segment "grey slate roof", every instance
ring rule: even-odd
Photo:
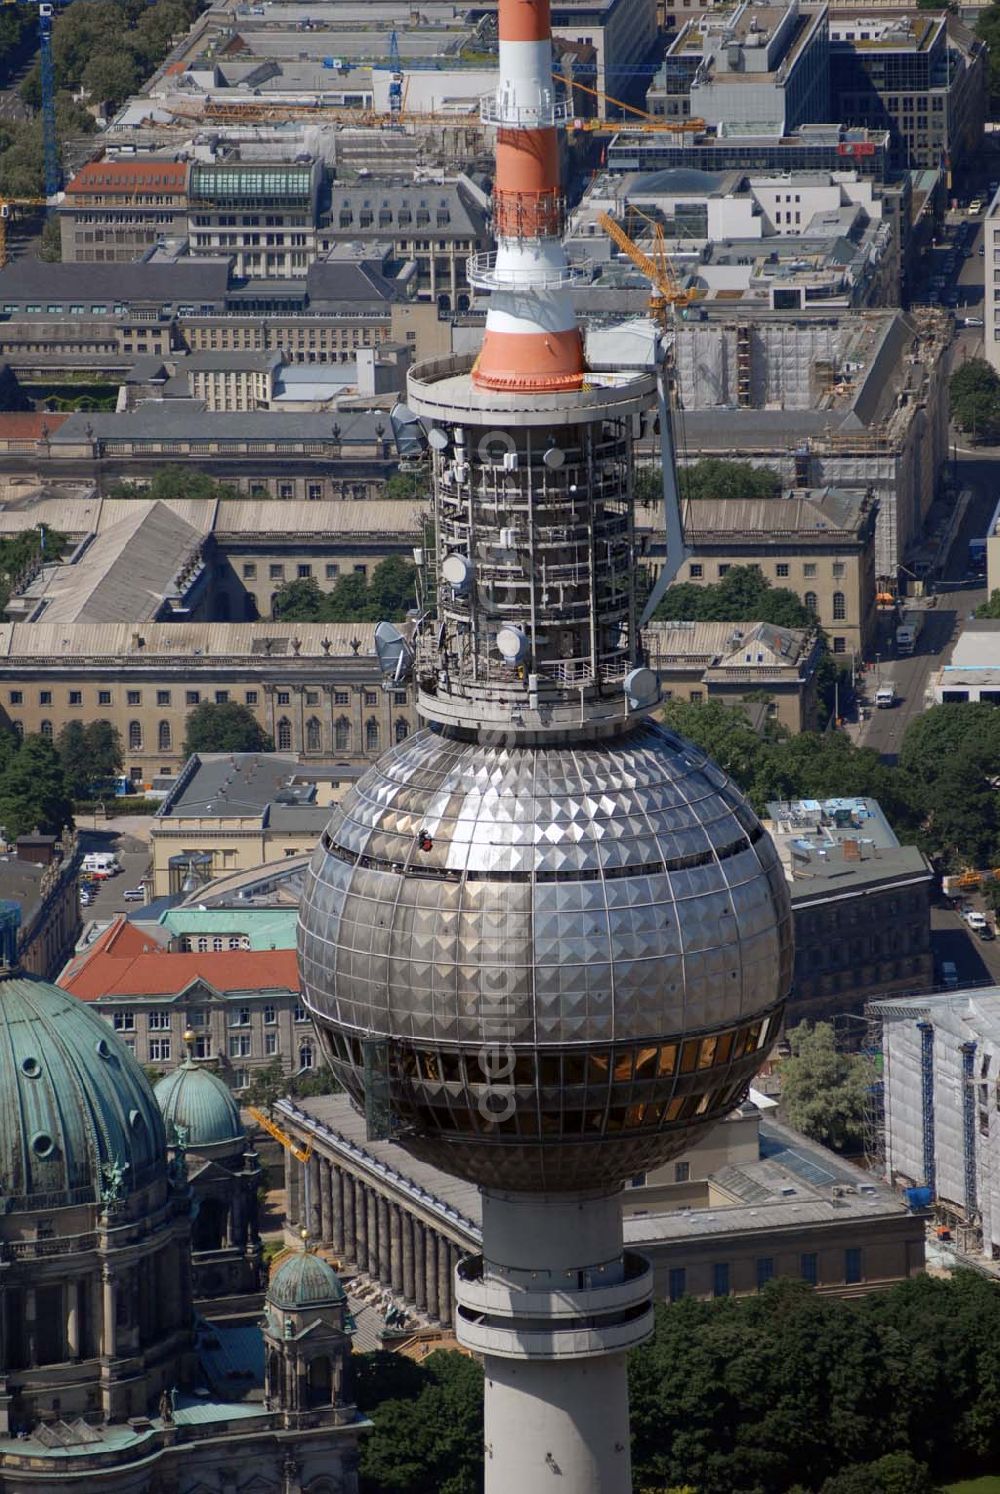
[[[229,259],[182,260],[173,265],[139,262],[110,264],[64,263],[46,263],[26,258],[15,261],[0,271],[0,302],[35,301],[46,304],[60,302],[65,306],[72,302],[87,302],[88,313],[92,301],[106,303],[111,311],[115,303],[148,300],[173,304],[217,302],[220,308],[224,305],[229,274]]]
[[[177,783],[177,787],[164,803],[156,817],[165,819],[172,815],[187,817],[205,814],[251,815],[263,813],[299,768],[296,758],[267,753],[205,754],[195,755]]]
[[[378,412],[340,412],[336,415],[277,411],[237,412],[209,412],[192,408],[186,404],[147,402],[127,412],[74,412],[49,438],[54,449],[60,444],[73,445],[87,439],[88,426],[96,439],[185,440],[194,439],[271,440],[321,440],[331,438],[334,423],[340,426],[340,439],[343,445],[368,444],[375,440],[377,426],[382,425],[389,440],[392,435],[387,416]]]

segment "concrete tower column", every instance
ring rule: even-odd
[[[402,1250],[402,1292],[405,1300],[412,1303],[415,1299],[414,1242],[416,1223],[407,1210],[401,1210]]]
[[[653,1326],[651,1268],[643,1257],[623,1249],[619,1193],[550,1195],[504,1194],[483,1190],[483,1256],[467,1258],[458,1281],[456,1327],[460,1343],[485,1356],[486,1494],[551,1494],[554,1474],[575,1494],[631,1494],[627,1369],[627,1351],[650,1336]]]
[[[392,1290],[398,1295],[403,1291],[403,1260],[402,1241],[403,1237],[401,1213],[399,1205],[394,1204],[390,1206],[390,1240],[391,1282]]]
[[[426,1309],[431,1317],[438,1317],[437,1241],[436,1232],[431,1228],[426,1228],[424,1233],[425,1251],[425,1275]]]

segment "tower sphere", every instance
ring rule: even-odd
[[[373,766],[338,805],[314,856],[299,919],[303,985],[334,1072],[356,1101],[380,1082],[404,1148],[431,1163],[486,1187],[531,1191],[605,1187],[677,1153],[739,1101],[774,1037],[791,976],[792,938],[789,896],[775,848],[740,792],[698,748],[645,720],[610,741],[544,746],[497,745],[432,728],[406,740]]]

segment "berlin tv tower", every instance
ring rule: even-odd
[[[658,398],[653,374],[588,372],[570,297],[573,272],[564,255],[557,130],[565,111],[553,92],[549,0],[499,0],[499,90],[482,112],[498,128],[494,213],[497,251],[470,259],[469,282],[491,293],[479,358],[442,357],[411,370],[408,403],[426,427],[433,465],[435,616],[376,632],[389,687],[412,678],[425,728],[381,757],[337,806],[315,855],[299,918],[303,987],[333,1071],[375,1128],[415,1155],[482,1188],[483,1252],[458,1266],[456,1334],[485,1364],[485,1469],[488,1494],[553,1494],[555,1474],[568,1494],[627,1494],[631,1487],[626,1353],[652,1333],[653,1277],[647,1260],[623,1247],[620,1195],[623,1181],[678,1154],[739,1103],[776,1037],[791,977],[792,925],[786,883],[773,845],[739,791],[701,751],[649,719],[661,696],[644,648],[637,599],[632,481],[634,429]],[[674,478],[666,408],[661,404],[667,480]]]

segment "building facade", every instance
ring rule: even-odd
[[[792,590],[828,634],[833,653],[865,656],[875,647],[876,615],[875,541],[878,506],[871,495],[822,489],[787,493],[780,497],[758,500],[689,499],[682,504],[682,523],[689,554],[678,572],[677,581],[703,585],[716,584],[735,566],[754,566],[777,588]]]
[[[115,160],[101,158],[87,162],[68,182],[59,207],[62,262],[93,263],[125,263],[139,259],[160,241],[188,234],[188,164],[178,160],[139,157]]]
[[[0,627],[0,712],[4,721],[17,732],[55,738],[68,721],[108,720],[119,729],[125,753],[125,773],[139,786],[177,775],[187,758],[184,743],[187,715],[202,702],[236,702],[249,708],[281,753],[346,762],[372,761],[388,746],[409,736],[415,720],[408,687],[384,692],[374,653],[372,624],[266,623],[257,625],[148,623],[138,629],[128,624],[6,624]]]
[[[210,1065],[229,1088],[238,1091],[249,1085],[254,1071],[281,1061],[290,1072],[316,1067],[320,1057],[309,1018],[301,1002],[294,950],[254,951],[235,949],[205,953],[171,953],[154,944],[120,915],[85,951],[71,961],[60,977],[61,988],[105,1021],[140,1064],[167,1074],[185,1063],[184,1033],[191,1032],[192,1062]]]
[[[821,653],[818,637],[807,631],[781,629],[762,623],[701,623],[680,621],[652,624],[647,633],[650,663],[659,673],[663,698],[698,703],[713,699],[738,704],[749,695],[768,697],[765,719],[772,719],[794,733],[815,728],[817,716],[816,672]]]

